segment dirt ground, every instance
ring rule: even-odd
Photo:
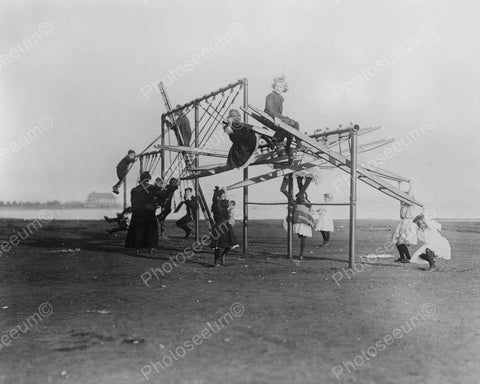
[[[394,263],[392,257],[358,263],[356,270],[347,272],[348,222],[337,221],[330,248],[319,247],[321,235],[317,233],[307,243],[307,258],[299,264],[285,258],[286,235],[278,221],[250,222],[250,248],[244,257],[240,249],[232,252],[225,267],[211,268],[212,254],[208,248],[169,260],[194,242],[181,238],[181,232],[168,222],[169,241],[162,241],[160,252],[136,254],[123,248],[124,233],[114,237],[104,232],[109,225],[100,221],[51,221],[0,256],[0,383],[162,383],[175,384],[256,383],[480,383],[480,311],[479,260],[480,222],[443,222],[444,234],[452,244],[452,261],[440,261],[438,272],[425,272],[424,266]],[[367,255],[383,247],[394,221],[359,221],[357,255]],[[25,229],[29,221],[2,219],[0,223],[2,241]],[[241,238],[241,226],[236,224],[237,235]]]

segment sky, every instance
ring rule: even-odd
[[[118,1],[17,1],[3,0],[0,6],[0,200],[85,200],[89,192],[109,192],[116,179],[115,166],[130,148],[140,151],[159,134],[161,116],[166,110],[155,84],[160,80],[167,80],[167,92],[173,104],[182,104],[241,78],[248,78],[250,103],[262,108],[273,77],[285,74],[290,90],[285,94],[284,113],[300,122],[301,131],[310,133],[319,128],[334,128],[354,122],[362,127],[382,125],[380,131],[361,137],[361,143],[393,137],[404,145],[386,160],[384,148],[362,154],[359,160],[383,159],[381,166],[411,180],[416,198],[444,218],[480,218],[479,194],[480,136],[476,117],[480,92],[480,36],[477,32],[480,6],[476,1],[407,1],[345,0],[303,1],[264,0],[178,1],[140,0]],[[358,217],[398,218],[399,203],[359,182],[358,197]],[[348,202],[348,184],[335,189],[335,181],[342,177],[341,171],[325,171],[323,182],[310,189],[310,200],[321,202],[323,193],[332,192],[336,202]],[[255,201],[284,201],[279,190],[281,179],[250,187],[250,200]],[[208,196],[215,185],[229,185],[242,179],[240,170],[202,180],[202,186]],[[252,217],[283,216],[284,207],[254,207]],[[347,217],[348,208],[334,208],[334,215]],[[251,167],[250,175],[267,172],[269,168]],[[130,188],[136,183],[137,168],[127,181]],[[229,42],[219,49],[214,49],[216,43],[227,36]],[[192,65],[192,59],[206,50],[210,53]],[[421,133],[410,144],[408,138],[414,129]],[[230,197],[241,202],[241,190],[235,190]],[[227,140],[217,148],[228,149]]]

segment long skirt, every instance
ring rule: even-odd
[[[232,225],[228,221],[224,221],[221,223],[217,223],[212,230],[210,248],[231,248],[239,245]]]
[[[126,248],[140,249],[141,248],[154,248],[158,246],[158,223],[154,211],[141,210],[143,211],[136,211],[132,212],[131,222],[127,233],[125,245]]]
[[[418,257],[425,252],[427,248],[428,248],[434,252],[437,257],[449,260],[451,259],[451,248],[450,244],[447,239],[440,234],[436,229],[427,229],[423,231],[419,231],[418,238],[424,243],[413,255],[411,259],[411,263],[423,263],[426,262]]]

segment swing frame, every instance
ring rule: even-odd
[[[355,264],[356,220],[357,174],[357,139],[359,127],[356,125],[352,127],[322,134],[322,136],[326,136],[343,133],[348,135],[350,150],[350,199],[349,203],[341,205],[349,205],[350,209],[349,232],[349,268],[354,268]],[[249,107],[248,100],[248,80],[244,78],[236,82],[219,89],[162,114],[161,123],[161,145],[165,147],[166,122],[169,117],[175,123],[175,114],[193,106],[195,119],[194,130],[194,147],[199,149],[201,144],[199,139],[200,127],[200,122],[199,107],[201,102],[213,98],[217,95],[233,89],[238,86],[243,87],[243,118],[245,123],[248,123],[249,114],[247,112]],[[288,176],[288,209],[290,220],[288,220],[287,253],[287,258],[292,258],[293,254],[293,206],[294,202],[293,191],[293,173]],[[253,203],[249,203],[248,198],[248,186],[243,186],[243,254],[245,255],[248,249],[248,205]],[[161,148],[161,177],[165,179],[165,149]],[[198,206],[195,218],[195,236],[197,243],[199,240],[199,216]],[[195,168],[199,168],[199,155],[195,153],[193,164]],[[248,166],[243,169],[243,181],[248,180]],[[198,177],[195,181],[195,194],[198,195],[200,188]],[[235,96],[230,105],[234,102]],[[202,197],[203,201],[205,201],[203,194]],[[216,125],[213,130],[215,131]]]
[[[216,96],[230,91],[232,92],[238,87],[240,87],[239,91],[232,99],[230,105],[231,106],[240,92],[244,94],[242,102],[244,108],[248,108],[248,81],[245,77],[236,81],[175,108],[161,115],[161,131],[160,138],[162,146],[165,145],[166,135],[171,128],[167,127],[167,121],[171,120],[175,121],[175,117],[178,112],[189,111],[194,110],[193,145],[196,149],[205,145],[217,127],[218,123],[215,126],[215,118],[211,124],[210,120],[214,116],[199,103],[206,101],[214,100]],[[245,254],[248,248],[248,187],[243,187],[243,202],[242,206],[243,210],[243,254]],[[165,149],[161,149],[161,158],[160,162],[161,168],[161,176],[165,180],[166,176]],[[195,240],[199,242],[199,205],[195,217]],[[194,185],[195,195],[198,199],[200,191],[200,181],[195,178]],[[199,155],[193,155],[193,167],[199,167]],[[248,180],[248,167],[243,168],[243,179]],[[200,133],[210,123],[206,133],[200,142]],[[209,115],[208,120],[201,125],[201,118],[208,113]],[[248,114],[243,112],[244,123],[248,123]],[[205,210],[209,210],[203,195],[200,197],[205,203]],[[225,115],[228,109],[223,106],[221,110],[225,110],[221,118]],[[200,107],[204,110],[203,116],[200,116]],[[214,110],[218,114],[217,108],[220,106],[220,102]],[[180,162],[186,160],[177,160]],[[225,103],[227,102],[228,98],[226,98]]]

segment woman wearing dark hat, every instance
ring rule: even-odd
[[[140,177],[140,183],[131,190],[131,204],[132,216],[125,243],[126,248],[134,248],[138,251],[142,248],[148,248],[151,250],[158,246],[158,224],[155,215],[155,211],[156,207],[155,203],[156,199],[161,193],[162,189],[160,187],[150,184],[151,176],[149,172],[143,172]]]

